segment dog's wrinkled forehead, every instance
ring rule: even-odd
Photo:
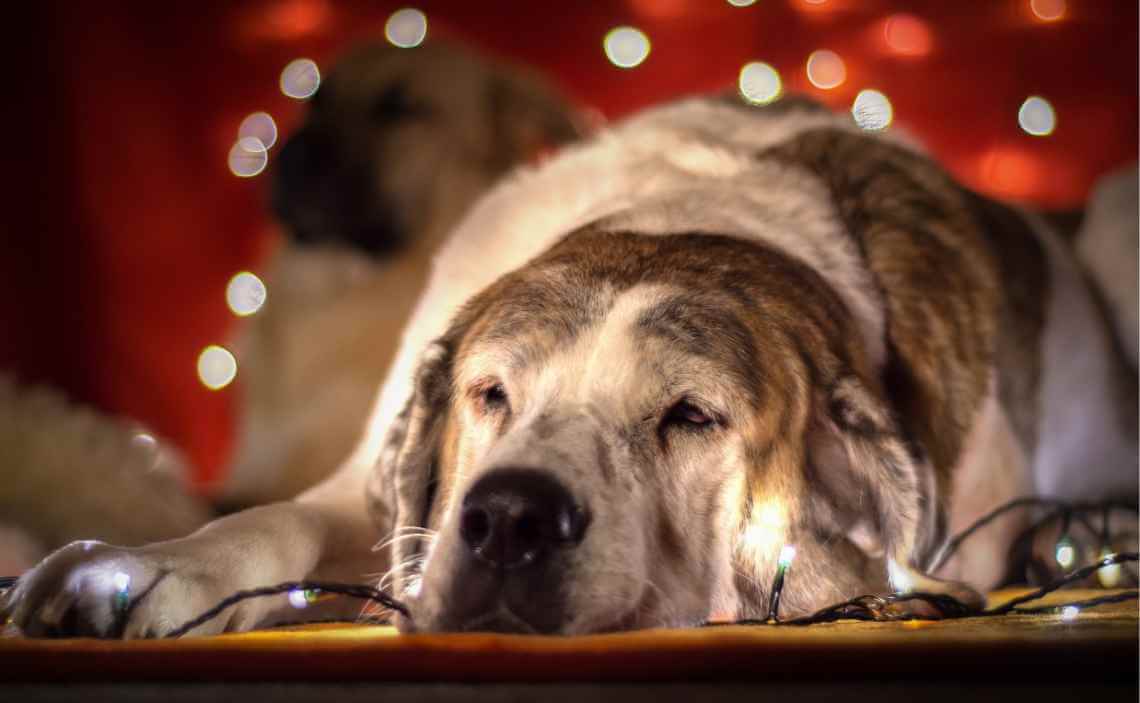
[[[480,313],[459,342],[459,384],[492,365],[515,371],[540,367],[545,362],[585,343],[593,353],[604,348],[616,352],[606,360],[617,365],[635,357],[659,376],[667,378],[685,370],[709,370],[708,383],[730,388],[754,408],[764,383],[762,358],[785,344],[778,322],[765,308],[763,284],[755,276],[755,266],[746,262],[735,268],[725,250],[761,258],[765,253],[747,243],[706,235],[649,236],[627,233],[585,232],[574,233],[526,267],[498,281],[472,304]]]

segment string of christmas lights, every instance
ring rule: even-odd
[[[1057,552],[1061,551],[1072,517],[1093,511],[1101,512],[1104,522],[1099,531],[1102,541],[1101,557],[1093,563],[1068,572],[1059,555],[1058,562],[1068,573],[1048,584],[989,609],[976,609],[946,594],[911,592],[886,595],[863,595],[825,607],[809,615],[783,620],[779,618],[779,602],[796,551],[793,545],[784,545],[779,556],[765,618],[705,623],[701,626],[746,625],[808,625],[846,620],[863,621],[884,621],[931,620],[1051,613],[1060,614],[1063,620],[1070,621],[1083,609],[1139,598],[1140,590],[1134,589],[1089,599],[1038,607],[1019,607],[1104,570],[1140,560],[1136,552],[1106,554],[1104,550],[1110,541],[1108,518],[1112,510],[1137,511],[1137,507],[1118,503],[1069,503],[1060,500],[1025,496],[1006,503],[983,516],[948,541],[934,562],[935,567],[943,565],[965,540],[1000,516],[1018,508],[1051,507],[1056,510],[1044,520],[1039,520],[1030,530],[1038,529],[1061,511],[1064,522]],[[361,584],[301,580],[235,592],[212,607],[168,633],[167,638],[180,637],[215,618],[228,608],[245,600],[282,594],[299,595],[306,604],[325,596],[342,596],[375,602],[388,610],[411,617],[406,605],[381,590]],[[121,619],[125,620],[146,593],[121,607]],[[0,577],[0,593],[14,587],[19,577]],[[911,602],[922,602],[931,609],[925,612],[904,607]],[[349,620],[325,620],[320,622],[360,623],[361,619]]]

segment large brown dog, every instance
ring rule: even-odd
[[[338,475],[298,499],[226,517],[190,537],[129,551],[99,544],[58,551],[20,581],[9,606],[16,623],[31,635],[69,631],[131,637],[161,634],[237,589],[303,577],[354,578],[378,569],[411,612],[397,623],[406,630],[484,630],[569,633],[692,623],[717,612],[762,617],[771,573],[783,547],[800,553],[784,591],[785,613],[799,613],[860,593],[902,589],[949,592],[967,600],[999,581],[1019,517],[1000,522],[936,575],[927,570],[946,533],[1012,497],[1035,492],[1073,499],[1137,495],[1135,383],[1121,392],[1111,333],[1065,246],[1035,216],[985,200],[958,185],[922,155],[805,102],[789,100],[764,108],[702,98],[650,110],[537,169],[518,172],[481,200],[442,249],[362,441]],[[264,618],[274,603],[246,601],[195,631],[249,628]],[[127,583],[139,597],[130,610],[115,612],[113,594]]]

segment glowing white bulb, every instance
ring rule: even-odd
[[[740,71],[738,84],[740,93],[749,103],[760,105],[767,104],[779,98],[782,92],[782,83],[779,73],[769,64],[762,62],[752,62],[745,65]]]
[[[131,579],[128,573],[122,572],[116,572],[112,577],[112,584],[117,592],[123,592],[128,590],[130,585]]]
[[[197,368],[200,381],[209,389],[216,390],[223,388],[234,380],[237,370],[237,365],[234,356],[225,348],[215,345],[210,345],[205,348],[198,357]]]
[[[232,146],[228,156],[228,167],[234,175],[245,178],[256,176],[264,170],[268,162],[268,156],[266,146],[257,137],[247,136],[241,138]]]
[[[755,4],[756,0],[726,0],[729,4],[735,7],[747,7]]]
[[[813,52],[809,57],[806,66],[807,76],[809,80],[815,87],[823,89],[830,89],[840,86],[846,79],[846,67],[840,56],[831,50],[822,49]]]
[[[851,111],[855,122],[860,128],[870,131],[877,131],[885,129],[891,124],[893,117],[893,108],[887,96],[878,90],[866,89],[859,92],[853,103]]]
[[[778,565],[783,568],[787,568],[793,561],[796,555],[796,550],[794,546],[790,545],[785,545],[781,550],[777,561]]]
[[[312,60],[305,58],[299,58],[286,65],[281,74],[279,84],[282,93],[291,98],[302,100],[312,97],[318,90],[321,78],[317,64]]]
[[[239,139],[246,137],[255,137],[268,149],[273,147],[277,140],[278,132],[275,122],[267,112],[256,112],[247,116],[239,126],[238,135]]]
[[[1080,611],[1078,607],[1074,606],[1065,606],[1061,612],[1061,619],[1066,622],[1071,622],[1075,620],[1079,614]]]
[[[389,42],[400,48],[412,48],[418,46],[424,41],[427,31],[427,19],[422,11],[412,8],[405,8],[396,11],[390,16],[385,25],[385,35]]]
[[[1038,96],[1029,96],[1021,106],[1018,113],[1018,123],[1024,131],[1033,136],[1046,136],[1052,133],[1056,126],[1056,117],[1055,112],[1051,104],[1043,98]]]
[[[1066,536],[1057,542],[1055,553],[1055,558],[1058,564],[1063,570],[1068,571],[1073,567],[1076,557],[1076,551],[1071,541]]]
[[[1097,575],[1098,581],[1103,588],[1115,588],[1120,584],[1122,566],[1118,563],[1100,567],[1097,571]],[[1103,561],[1115,555],[1107,548],[1103,548],[1099,556],[1099,561]]]
[[[644,33],[634,27],[618,27],[609,31],[604,38],[603,47],[607,58],[616,66],[623,68],[632,68],[641,64],[648,57],[650,50],[650,41]]]
[[[226,288],[226,302],[231,311],[237,316],[247,316],[256,313],[263,305],[267,296],[267,290],[263,282],[254,274],[244,270],[232,277]]]
[[[295,589],[288,592],[288,600],[291,606],[297,609],[303,609],[307,607],[309,602],[305,590],[301,589]]]

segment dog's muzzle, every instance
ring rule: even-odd
[[[568,557],[583,540],[590,522],[588,512],[551,473],[538,469],[509,467],[494,469],[474,483],[462,500],[458,529],[461,546],[454,591],[447,606],[447,629],[519,632],[554,632],[562,626],[565,614],[563,589]]]

